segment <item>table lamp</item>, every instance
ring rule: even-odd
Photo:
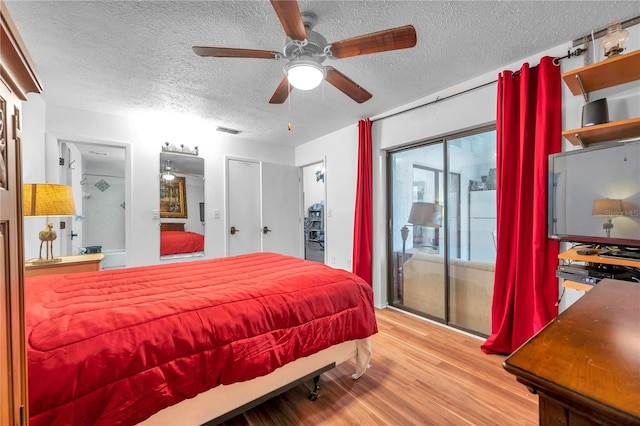
[[[410,224],[435,228],[436,230],[441,227],[442,217],[442,206],[436,201],[435,203],[423,202],[413,202],[408,221]],[[403,233],[403,244],[406,238]]]
[[[607,220],[602,227],[605,231],[607,238],[610,238],[611,229],[614,227],[612,221],[611,216],[620,215],[622,211],[622,200],[618,199],[611,199],[608,198],[604,199],[593,200],[592,214],[594,216],[606,216]]]
[[[61,261],[61,259],[55,259],[53,255],[53,241],[58,237],[53,228],[53,223],[48,221],[48,217],[53,216],[75,216],[75,207],[71,187],[65,185],[43,183],[39,184],[23,184],[23,210],[24,216],[38,217],[47,217],[47,229],[39,232],[40,246],[39,258],[32,262],[45,263],[49,263]],[[46,258],[42,257],[43,244],[46,246]]]

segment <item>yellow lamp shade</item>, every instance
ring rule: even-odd
[[[55,184],[23,184],[23,210],[24,216],[73,216],[76,214],[72,191],[70,186]]]

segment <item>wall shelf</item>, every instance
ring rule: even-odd
[[[585,247],[575,247],[559,254],[557,259],[565,260],[580,261],[584,262],[606,264],[610,265],[627,266],[638,268],[640,268],[640,261],[629,259],[605,257],[601,257],[596,254],[592,255],[582,255],[577,253],[577,251]],[[603,249],[598,252],[600,253],[607,251]]]
[[[640,117],[601,124],[587,127],[563,131],[561,135],[574,145],[584,146],[595,143],[613,140],[626,139],[640,136]]]
[[[632,52],[620,55],[580,68],[565,73],[561,76],[573,95],[583,95],[587,103],[589,100],[588,96],[590,92],[634,81],[640,80],[640,49]],[[561,135],[572,144],[584,147],[594,143],[632,138],[640,136],[640,118],[632,118],[623,120],[575,129],[563,131]]]
[[[594,285],[586,284],[578,282],[565,279],[562,284],[564,288],[568,288],[587,292],[594,288]]]
[[[557,259],[564,260],[575,261],[591,263],[595,263],[640,268],[640,261],[628,259],[603,257],[597,255],[608,250],[605,249],[601,249],[598,254],[588,255],[582,255],[577,253],[577,251],[584,247],[574,247],[559,254]],[[562,284],[563,288],[569,288],[586,292],[592,289],[594,285],[584,283],[564,278]]]
[[[565,73],[561,76],[573,95],[579,95],[622,84],[640,79],[640,49],[632,52],[620,55],[574,70]]]

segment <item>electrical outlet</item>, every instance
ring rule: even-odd
[[[159,210],[157,209],[153,209],[152,212],[152,218],[155,219],[159,219],[160,217]]]

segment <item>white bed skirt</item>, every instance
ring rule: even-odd
[[[164,409],[139,424],[148,426],[193,425],[200,425],[217,418],[314,372],[333,363],[338,365],[356,356],[356,371],[352,376],[353,380],[359,378],[368,368],[371,357],[371,348],[369,339],[362,339],[345,342],[328,348],[310,356],[298,359],[279,368],[267,375],[248,381],[218,386],[196,396]]]

